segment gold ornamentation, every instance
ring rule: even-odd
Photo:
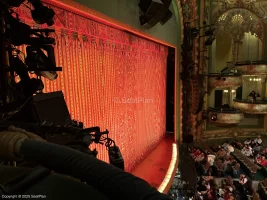
[[[215,76],[210,76],[208,82],[209,80],[209,94],[213,89],[218,88],[227,88],[232,87],[230,88],[236,89],[241,86],[242,86],[242,77],[240,76],[219,76],[221,77]]]
[[[233,107],[237,109],[239,109],[246,113],[253,114],[267,114],[267,102],[266,104],[262,103],[263,104],[258,103],[254,103],[247,101],[248,102],[243,101],[243,102],[235,100],[233,102]]]
[[[248,130],[236,128],[232,128],[234,129],[229,129],[225,131],[204,131],[204,134],[202,135],[202,139],[212,139],[225,138],[229,138],[246,137],[255,137],[259,135],[264,136],[266,136],[267,134],[267,133],[262,130]]]
[[[267,74],[267,65],[265,64],[257,64],[259,65],[254,64],[252,65],[248,64],[246,65],[247,64],[240,66],[236,66],[235,69],[240,73],[244,75],[254,75]]]
[[[217,120],[215,121],[209,121],[209,123],[211,123],[219,125],[231,125],[238,124],[243,120],[244,116],[244,114],[242,113],[224,113],[216,112],[217,118]],[[212,112],[210,112],[209,115],[210,116]],[[210,117],[209,118],[210,120]]]

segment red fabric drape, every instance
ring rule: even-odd
[[[69,11],[63,10],[55,5],[50,5],[56,12],[56,21],[55,26],[57,43],[55,47],[55,52],[58,66],[62,66],[63,70],[56,81],[44,80],[45,86],[45,92],[62,90],[72,117],[74,119],[84,122],[87,127],[92,126],[100,126],[103,130],[107,128],[110,132],[110,137],[114,139],[120,148],[125,160],[125,166],[127,171],[131,171],[158,143],[165,133],[166,73],[167,47],[135,36],[131,34],[113,28],[97,22]],[[32,21],[29,12],[26,8],[22,7],[17,10],[22,19],[28,24],[35,25]],[[99,152],[98,158],[108,162],[107,152],[104,146],[96,145]]]

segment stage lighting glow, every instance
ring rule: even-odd
[[[176,171],[178,159],[178,149],[177,144],[173,144],[172,151],[172,158],[167,172],[164,179],[158,189],[159,192],[163,193],[165,190],[168,184],[170,184],[171,179],[174,177],[174,174]]]

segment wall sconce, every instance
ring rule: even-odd
[[[232,93],[235,93],[236,91],[237,90],[232,90]]]
[[[228,93],[230,91],[226,90],[223,90],[224,93]]]

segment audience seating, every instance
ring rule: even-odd
[[[258,191],[260,195],[263,199],[267,199],[267,178],[265,178],[264,182],[260,182],[258,186],[259,190]]]
[[[246,156],[239,150],[235,148],[235,150],[232,154],[237,160],[240,164],[242,169],[248,174],[251,179],[254,179],[258,169],[260,169],[260,167],[256,164],[254,164],[253,160],[252,160]]]

